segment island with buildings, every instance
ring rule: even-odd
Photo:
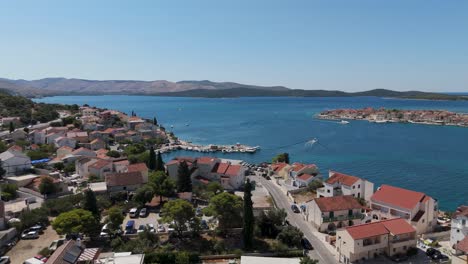
[[[342,123],[347,123],[346,120],[366,120],[370,122],[381,123],[408,123],[434,125],[446,125],[453,126],[468,127],[468,114],[462,113],[458,113],[442,110],[406,110],[396,109],[374,108],[369,107],[361,109],[337,109],[324,111],[317,115],[316,117],[320,119],[339,120],[346,121]]]

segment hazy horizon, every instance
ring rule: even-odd
[[[66,78],[97,80],[132,80],[143,81],[166,80],[170,81],[205,80],[265,86],[284,86],[292,89],[358,91],[381,89],[405,91],[414,90],[436,92],[468,92],[468,49],[467,18],[468,2],[452,1],[357,1],[298,1],[292,2],[259,0],[254,2],[243,0],[232,2],[214,1],[172,1],[168,2],[150,1],[92,1],[68,2],[49,0],[40,2],[34,1],[10,2],[1,4],[0,28],[6,41],[0,42],[0,78],[33,80],[58,76]]]

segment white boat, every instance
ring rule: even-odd
[[[375,123],[388,123],[388,120],[375,120]]]
[[[348,124],[351,122],[344,120],[342,120],[338,123],[343,124]]]

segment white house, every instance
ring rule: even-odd
[[[404,219],[415,228],[418,235],[429,232],[431,232],[437,223],[438,205],[436,200],[429,196],[423,193],[404,189],[387,185],[382,185],[371,197],[371,202],[372,216],[374,219],[381,220],[397,218],[402,218]]]
[[[468,206],[464,205],[463,206],[459,206],[455,212],[452,217],[451,225],[451,229],[450,244],[453,247],[461,241],[466,237],[468,237]]]
[[[333,197],[327,197],[317,198],[311,201],[308,206],[307,215],[308,220],[320,231],[333,231],[339,228],[360,224],[364,218],[364,207],[359,203],[355,197],[349,196],[337,196]]]
[[[344,195],[351,195],[357,198],[363,198],[367,201],[370,201],[371,195],[372,197],[374,187],[373,183],[361,178],[333,171],[329,171],[329,177],[323,184],[325,186],[317,190],[317,197],[328,197]]]
[[[23,172],[24,171],[31,168],[31,159],[27,156],[21,152],[16,151],[12,150],[8,150],[0,154],[1,165],[6,172],[6,176],[11,176],[16,175]]]
[[[77,141],[71,138],[66,137],[62,136],[55,139],[54,140],[54,144],[56,148],[60,148],[66,146],[74,149],[76,147]]]

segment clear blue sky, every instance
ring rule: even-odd
[[[243,83],[263,85],[282,85],[293,88],[308,89],[335,89],[351,91],[381,88],[400,90],[453,91],[468,91],[468,1],[451,0],[331,1],[296,0],[292,1],[254,0],[120,1],[62,1],[26,1],[0,1],[0,77],[19,79],[35,79],[50,77],[84,78],[88,79],[191,80],[233,81]]]

